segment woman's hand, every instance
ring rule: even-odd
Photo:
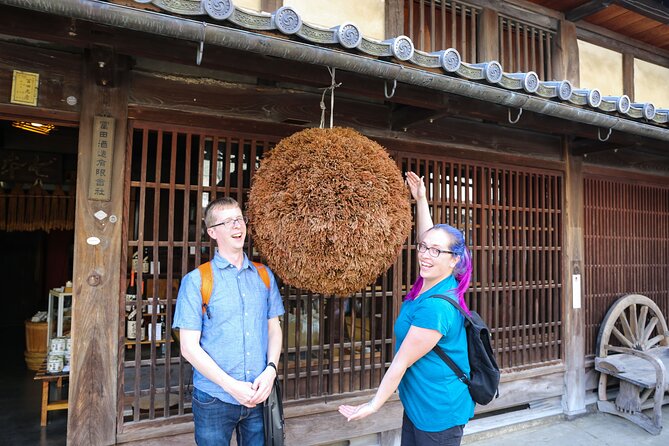
[[[406,173],[406,183],[410,190],[412,197],[417,201],[426,197],[426,188],[424,182],[424,177],[420,177],[415,173],[410,171]]]
[[[371,401],[368,403],[356,406],[343,405],[339,406],[338,411],[347,418],[347,421],[358,420],[366,417],[378,411],[373,407],[373,403]]]

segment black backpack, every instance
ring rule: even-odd
[[[444,351],[437,344],[433,349],[440,357],[455,373],[461,381],[467,385],[472,398],[477,404],[485,405],[491,402],[494,398],[499,396],[498,388],[500,379],[500,372],[490,342],[491,335],[490,331],[480,315],[472,311],[469,316],[456,301],[446,295],[434,295],[430,297],[445,299],[458,309],[465,319],[464,323],[466,332],[469,362],[470,366],[470,379],[466,375]]]

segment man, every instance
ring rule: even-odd
[[[204,219],[208,235],[217,242],[217,251],[212,262],[213,288],[207,310],[203,311],[201,290],[202,278],[198,268],[184,276],[178,295],[173,327],[180,329],[181,354],[194,366],[194,387],[192,399],[196,443],[200,446],[229,444],[235,430],[238,446],[263,446],[264,438],[262,402],[266,400],[272,389],[281,350],[282,332],[278,317],[285,312],[274,276],[268,268],[269,288],[243,250],[247,229],[247,221],[235,199],[225,197],[211,202],[206,208]]]

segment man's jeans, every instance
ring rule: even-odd
[[[233,431],[237,433],[237,445],[242,446],[264,446],[263,408],[261,403],[252,409],[247,407],[223,402],[195,388],[192,397],[192,407],[195,429],[195,439],[198,446],[212,446],[229,445]]]

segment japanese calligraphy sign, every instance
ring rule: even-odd
[[[88,198],[92,200],[105,201],[110,201],[111,197],[112,171],[114,132],[115,122],[114,118],[96,116],[94,120],[92,140],[92,152],[90,170],[90,180]]]
[[[39,74],[35,73],[13,70],[13,76],[10,103],[33,106],[37,106],[39,82]]]

